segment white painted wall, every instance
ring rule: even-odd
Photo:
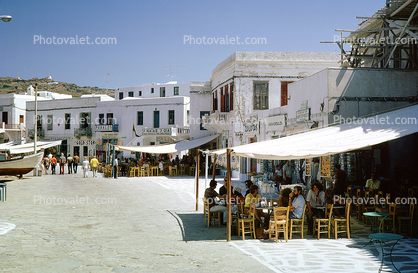
[[[129,92],[133,92],[133,98],[155,98],[160,97],[160,87],[165,87],[165,97],[174,97],[174,87],[179,87],[179,96],[189,96],[190,87],[190,83],[178,83],[174,81],[166,83],[157,83],[145,84],[140,86],[126,87],[120,87],[115,89],[115,99],[119,101],[119,93],[123,93],[123,97],[124,99],[129,97]],[[150,93],[152,88],[154,89],[154,93]],[[139,91],[142,91],[141,96],[139,96]]]

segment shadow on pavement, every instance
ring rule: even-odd
[[[202,241],[206,240],[211,241],[217,240],[226,241],[226,226],[212,226],[209,228],[203,226],[205,221],[203,213],[199,212],[191,213],[178,213],[168,210],[167,212],[171,214],[177,221],[182,233],[183,241]]]

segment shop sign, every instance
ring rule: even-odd
[[[241,131],[237,132],[234,133],[235,137],[240,138],[244,137],[243,136],[243,132],[239,132]]]
[[[75,140],[74,143],[75,146],[83,146],[96,145],[96,141],[94,140]]]
[[[300,109],[303,110],[308,108],[308,101],[306,100],[301,102],[301,106]]]
[[[160,144],[165,143],[172,143],[174,142],[172,138],[171,137],[163,136],[158,136],[160,137],[156,137],[156,142],[159,142]]]
[[[118,134],[116,133],[110,133],[112,134],[104,133],[106,134],[101,134],[102,139],[118,139]]]
[[[142,131],[142,135],[171,135],[172,133],[172,132],[171,128],[144,128]]]
[[[259,123],[249,123],[251,124],[244,125],[244,134],[246,135],[250,135],[259,134]]]
[[[95,125],[95,131],[98,132],[112,132],[113,130],[113,125]]]
[[[267,132],[278,131],[283,131],[285,124],[285,116],[283,115],[277,115],[279,116],[274,116],[265,118],[265,122],[266,126],[265,127]]]
[[[310,119],[310,108],[302,110],[300,110],[296,112],[296,122],[302,122],[309,121]]]

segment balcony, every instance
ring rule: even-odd
[[[37,137],[45,137],[45,130],[43,129],[37,129]],[[35,138],[34,137],[35,130],[34,129],[30,129],[28,132],[28,136],[31,138]]]
[[[119,125],[117,124],[109,125],[101,124],[99,125],[95,125],[95,132],[119,132]]]
[[[86,127],[88,128],[76,128],[74,132],[74,136],[92,136],[92,128],[90,127]]]

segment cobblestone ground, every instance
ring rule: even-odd
[[[188,177],[103,178],[101,174],[96,178],[82,178],[82,174],[48,175],[41,177],[26,176],[22,179],[7,182],[7,202],[0,202],[0,267],[2,272],[209,272],[217,271],[222,272],[377,272],[380,265],[380,246],[374,244],[361,248],[367,241],[368,229],[353,220],[353,239],[325,239],[317,240],[311,237],[276,243],[265,240],[241,240],[234,236],[232,242],[226,242],[226,232],[224,227],[205,228],[201,201],[197,213],[195,209],[194,178]],[[394,251],[394,263],[403,272],[416,272],[418,268],[418,240],[405,239],[399,242]],[[394,271],[389,259],[385,257],[383,271],[388,272]],[[205,186],[205,181],[201,177],[199,188],[201,199]],[[243,186],[241,182],[235,182],[235,186]]]

